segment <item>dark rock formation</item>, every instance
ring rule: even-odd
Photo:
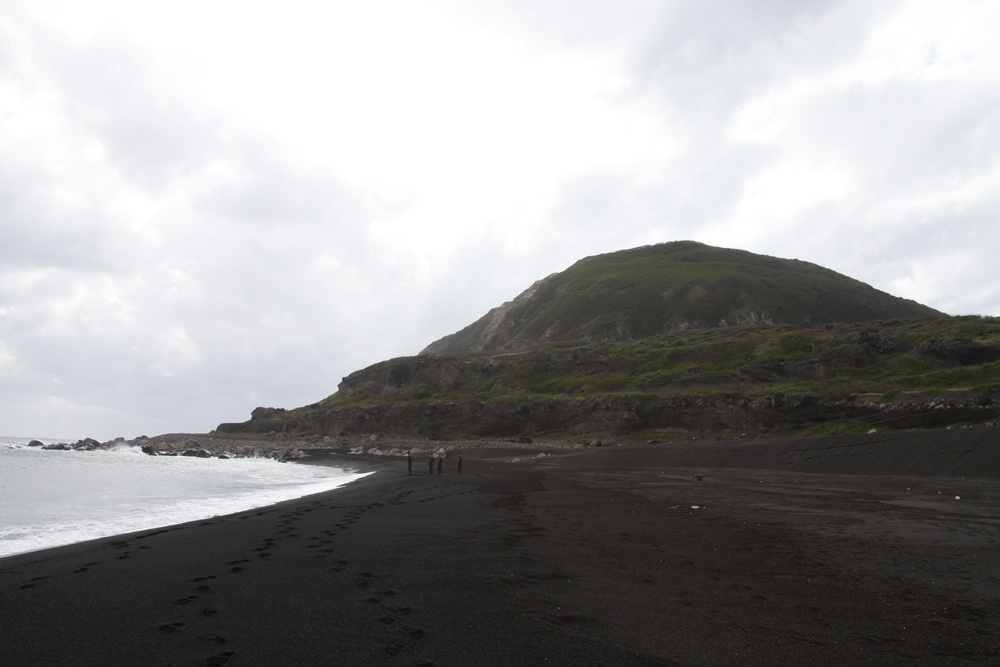
[[[80,451],[92,451],[101,448],[102,444],[98,441],[92,438],[84,438],[73,445],[72,449]]]
[[[388,404],[366,408],[316,409],[298,414],[281,425],[289,433],[311,433],[335,435],[359,435],[373,433],[434,439],[473,437],[515,438],[551,434],[573,434],[606,433],[617,437],[657,430],[671,430],[696,434],[727,434],[731,437],[763,435],[848,419],[868,423],[874,428],[933,428],[962,423],[979,423],[997,418],[1000,413],[994,404],[983,405],[979,399],[899,402],[884,404],[851,400],[822,403],[811,396],[790,405],[786,401],[777,406],[772,399],[756,402],[743,399],[727,400],[704,398],[665,399],[640,403],[633,400],[610,397],[606,400],[597,399],[577,401],[571,399],[489,404],[478,401]],[[265,433],[272,425],[251,420],[240,424],[220,424],[218,433]]]
[[[256,407],[251,414],[251,418],[262,421],[279,417],[287,411],[283,408],[263,407]]]
[[[886,354],[896,351],[899,347],[899,343],[884,332],[880,330],[870,329],[864,329],[859,336],[859,343],[880,353]]]
[[[963,338],[945,341],[933,337],[930,340],[918,346],[918,351],[923,355],[947,366],[957,365],[968,366],[1000,360],[1000,348],[978,344],[973,341]]]
[[[188,449],[183,451],[180,455],[186,457],[209,458],[213,457],[211,453],[203,449]]]

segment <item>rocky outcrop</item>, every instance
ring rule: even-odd
[[[53,443],[48,445],[38,444],[43,449],[61,451],[101,451],[129,447],[138,447],[145,454],[151,456],[178,456],[202,458],[269,458],[279,461],[290,461],[304,457],[303,447],[313,447],[321,443],[321,439],[309,435],[292,439],[272,433],[259,437],[252,435],[229,436],[213,432],[208,434],[166,434],[150,438],[143,435],[129,441],[121,437],[102,443],[87,437],[74,443]],[[254,411],[258,417],[285,412],[284,410],[276,410],[272,413]]]
[[[114,446],[114,441],[110,441],[106,443],[102,443],[92,438],[84,438],[73,444],[63,443],[55,443],[42,446],[42,449],[49,450],[65,450],[88,451],[93,451],[99,449],[106,449]]]
[[[864,329],[859,336],[859,343],[879,353],[886,354],[893,352],[899,349],[899,343],[883,331],[874,329]]]
[[[968,339],[960,338],[946,341],[935,337],[921,344],[917,348],[919,353],[946,366],[966,366],[992,362],[1000,360],[1000,348],[993,346],[980,344]]]
[[[251,418],[261,421],[280,420],[287,411],[283,408],[263,407],[256,407],[251,413]]]
[[[203,458],[211,458],[212,454],[206,450],[198,448],[194,448],[190,449],[187,449],[181,452],[180,456],[186,457]]]
[[[964,423],[983,423],[1000,417],[996,405],[989,399],[905,401],[892,403],[850,400],[822,403],[808,394],[792,400],[779,394],[764,401],[752,401],[733,396],[725,400],[695,397],[644,402],[613,397],[604,399],[507,402],[417,402],[405,405],[381,405],[368,408],[316,409],[299,413],[282,424],[286,432],[350,436],[374,433],[435,439],[474,437],[514,438],[558,434],[570,436],[599,433],[620,437],[651,431],[671,431],[705,437],[745,437],[784,432],[841,420],[861,421],[875,428],[897,429],[935,428]],[[252,420],[239,424],[220,424],[218,432],[258,434],[271,425]]]

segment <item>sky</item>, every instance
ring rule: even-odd
[[[331,395],[345,375],[385,359],[411,355],[585,256],[682,239],[812,262],[950,314],[1000,316],[1000,40],[1000,1],[786,0],[515,0],[237,1],[4,0],[0,5],[0,435],[105,439],[177,432],[207,432],[222,422],[245,421],[256,406],[295,408]]]

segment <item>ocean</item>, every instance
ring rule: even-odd
[[[137,448],[125,446],[107,451],[48,451],[26,446],[30,439],[0,437],[0,557],[104,537],[229,514],[336,488],[370,473],[358,473],[331,467],[283,463],[267,459],[229,459],[147,456]]]

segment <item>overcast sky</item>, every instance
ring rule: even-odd
[[[416,354],[431,341],[458,330],[542,278],[588,255],[681,239],[813,262],[949,313],[1000,315],[1000,74],[1000,1],[691,1],[596,0],[298,2],[5,0],[0,6],[0,435],[68,438],[208,431],[223,421],[244,421],[255,406],[297,407],[331,395],[344,375],[386,358]]]

